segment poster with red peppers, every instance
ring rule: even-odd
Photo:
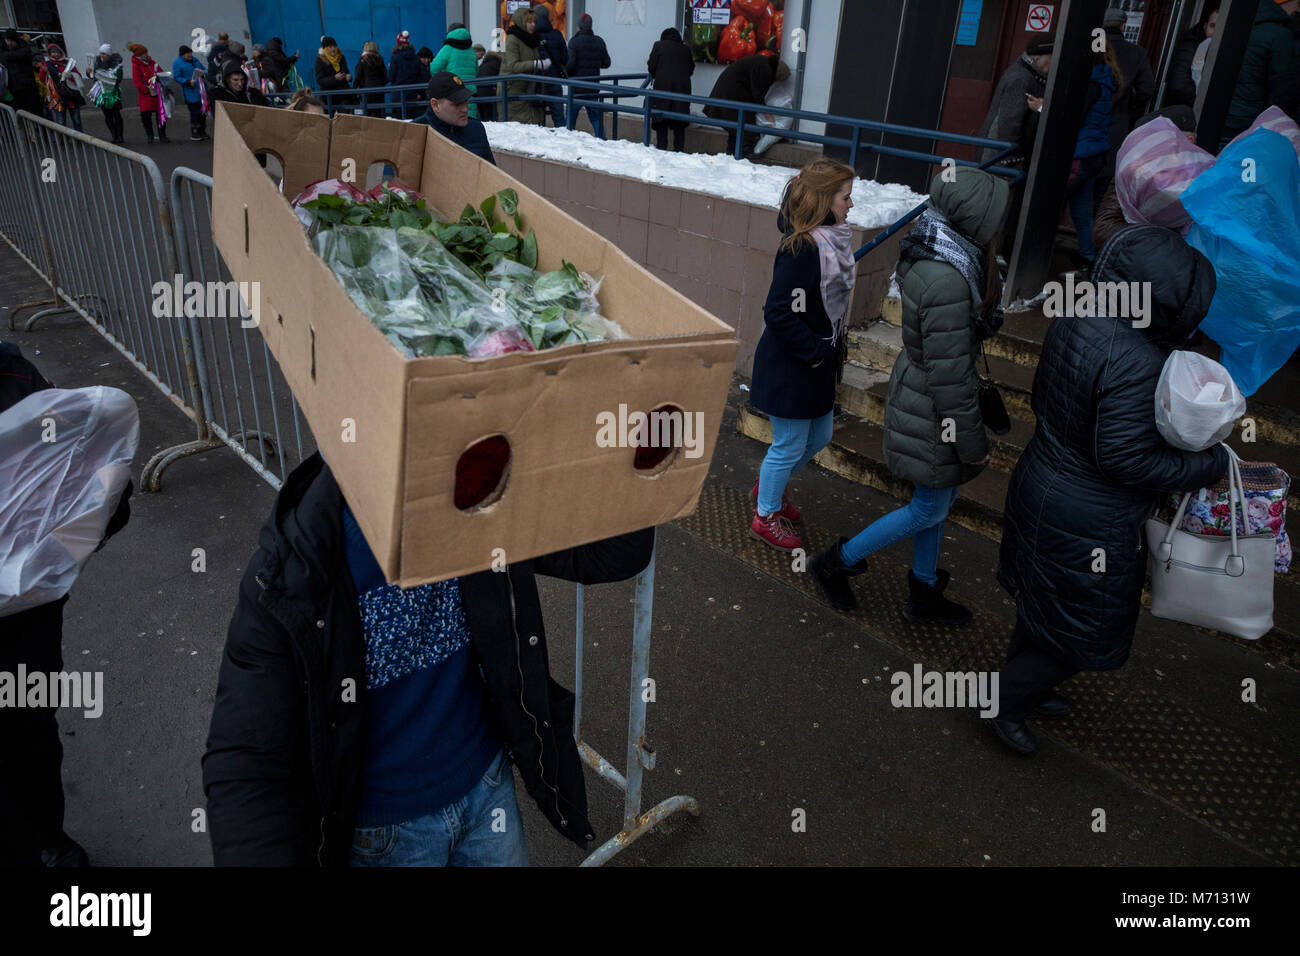
[[[779,57],[782,43],[785,0],[686,0],[686,36],[697,61],[727,65],[745,57],[760,54]]]

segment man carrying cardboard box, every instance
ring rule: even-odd
[[[655,542],[651,528],[459,578],[404,589],[388,584],[325,461],[317,453],[290,474],[261,533],[261,547],[247,568],[228,633],[203,769],[216,865],[527,865],[527,855],[514,790],[511,757],[538,806],[560,833],[582,846],[594,839],[588,818],[582,765],[572,733],[574,697],[550,677],[536,572],[589,585],[631,578],[649,564]]]
[[[469,116],[469,103],[472,95],[459,76],[445,71],[432,75],[427,88],[429,108],[420,120],[445,137],[492,164],[496,165],[483,123],[479,120]]]

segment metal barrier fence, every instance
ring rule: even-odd
[[[50,282],[51,272],[48,248],[38,224],[38,215],[35,203],[38,172],[36,165],[22,160],[24,145],[19,141],[22,135],[18,129],[16,113],[11,107],[0,104],[0,156],[10,157],[13,161],[5,164],[10,187],[0,191],[0,234],[29,265]],[[19,305],[17,310],[36,303]]]
[[[7,204],[6,219],[15,214],[19,221],[5,223],[4,237],[51,286],[51,300],[21,304],[10,312],[9,327],[15,327],[19,310],[44,305],[24,322],[29,332],[41,318],[69,310],[84,318],[196,424],[196,441],[180,447],[209,447],[191,333],[187,323],[157,316],[158,287],[172,288],[178,276],[171,226],[171,216],[158,167],[148,158],[33,115],[0,106],[0,153],[28,186],[30,203]],[[41,258],[30,255],[39,245]]]
[[[189,316],[196,347],[198,379],[203,400],[203,418],[214,437],[237,453],[259,475],[278,490],[290,471],[316,448],[293,396],[253,317],[215,316],[206,308],[201,316]],[[179,267],[187,282],[196,281],[206,289],[234,283],[212,239],[211,216],[212,178],[182,166],[172,171],[170,197]],[[158,462],[158,472],[180,455]],[[249,310],[241,299],[242,313]]]

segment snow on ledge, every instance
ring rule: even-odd
[[[508,122],[484,122],[492,149],[542,158],[675,188],[776,209],[785,185],[798,170],[786,167],[762,165],[724,155],[667,152],[625,140],[602,141],[585,132]],[[927,198],[902,185],[857,179],[852,194],[854,205],[848,220],[853,227],[867,229],[887,227]]]

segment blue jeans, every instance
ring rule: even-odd
[[[349,864],[353,866],[528,866],[528,857],[515,792],[512,767],[503,749],[473,789],[461,799],[432,814],[404,823],[355,829]]]
[[[1101,162],[1097,162],[1097,158],[1089,157],[1081,161],[1077,178],[1070,186],[1067,193],[1069,211],[1076,230],[1079,253],[1091,263],[1095,258],[1096,252],[1093,240],[1093,185],[1099,170],[1104,168],[1104,156]]]
[[[833,411],[817,419],[788,419],[770,416],[774,440],[767,452],[760,470],[759,485],[758,510],[761,515],[771,515],[782,508],[782,496],[791,476],[810,461],[817,453],[829,443],[833,430]]]
[[[887,514],[874,522],[840,548],[841,560],[847,565],[856,564],[868,555],[909,536],[913,539],[913,574],[920,580],[933,586],[937,580],[936,570],[943,527],[948,513],[959,492],[959,487],[935,489],[916,484],[911,501],[905,506]]]
[[[605,133],[603,115],[604,111],[598,108],[590,107],[585,107],[590,122],[595,136],[600,139],[604,140],[606,138]],[[578,114],[575,111],[575,123]]]
[[[65,104],[65,109],[57,114],[58,121],[62,126],[67,127],[70,121],[73,128],[77,131],[84,131],[82,123],[80,107],[75,107]]]

